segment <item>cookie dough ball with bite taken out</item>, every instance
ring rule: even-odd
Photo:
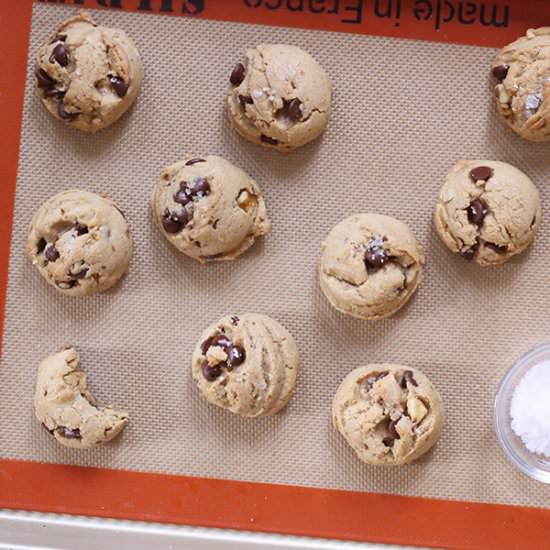
[[[86,376],[80,367],[80,357],[74,348],[67,348],[44,359],[39,366],[34,400],[35,416],[62,446],[73,448],[89,448],[104,444],[117,436],[128,423],[128,412],[119,409],[99,406],[88,390]]]

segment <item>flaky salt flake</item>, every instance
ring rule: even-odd
[[[527,119],[537,113],[543,101],[543,96],[537,94],[535,95],[529,95],[526,100],[525,108],[525,112],[524,114]]]
[[[375,248],[382,248],[384,244],[384,238],[381,236],[377,236],[370,240],[368,244],[368,248],[370,249]]]
[[[526,105],[527,109],[531,109],[534,110],[538,109],[541,103],[543,98],[539,95],[529,95],[526,101]]]

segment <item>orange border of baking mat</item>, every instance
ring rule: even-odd
[[[0,507],[136,520],[141,520],[366,541],[452,548],[488,549],[548,549],[550,545],[550,509],[545,509],[299,487],[80,467],[7,460],[0,460]],[[515,6],[509,27],[490,28],[479,25],[445,24],[439,29],[404,16],[414,4],[413,0],[401,0],[402,17],[398,28],[393,20],[366,18],[360,25],[341,22],[350,14],[342,9],[356,4],[362,0],[303,0],[303,5],[327,8],[325,12],[338,5],[340,13],[309,14],[284,8],[269,10],[266,5],[301,5],[301,0],[151,0],[152,12],[159,13],[171,3],[190,12],[205,5],[198,17],[268,24],[498,46],[522,34],[527,27],[550,23],[550,1],[526,0]],[[25,77],[32,0],[0,0],[0,115],[3,130],[0,169],[0,319],[4,311]],[[114,7],[118,4],[135,12],[138,6],[148,4],[146,0],[68,0],[64,4],[77,4],[83,7]],[[450,0],[417,0],[417,5],[448,6]],[[374,0],[364,0],[364,12],[374,9]],[[484,5],[508,6],[512,3],[495,0]]]

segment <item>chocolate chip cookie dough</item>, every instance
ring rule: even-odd
[[[86,132],[94,132],[112,124],[130,107],[138,95],[143,77],[143,67],[137,48],[123,30],[109,28],[96,24],[87,13],[83,12],[68,19],[52,34],[50,38],[38,51],[35,73],[39,94],[43,104],[52,115],[70,126]]]
[[[86,374],[80,369],[80,356],[72,347],[45,358],[39,366],[34,401],[36,417],[61,445],[73,448],[88,448],[100,445],[111,440],[119,434],[128,423],[128,412],[110,407],[97,406],[94,398],[87,390]]]
[[[80,190],[72,190],[58,194],[44,203],[36,212],[30,224],[26,246],[26,252],[43,277],[52,285],[65,294],[76,296],[88,296],[106,290],[114,286],[127,270],[132,251],[132,241],[127,223],[121,210],[108,198],[92,193]]]
[[[230,76],[230,87],[227,97],[228,114],[236,131],[242,136],[252,142],[284,152],[288,152],[309,142],[321,135],[327,124],[331,110],[332,84],[325,71],[311,55],[297,47],[283,44],[263,44],[245,51],[245,60],[235,65]]]
[[[228,316],[207,328],[202,334],[193,354],[192,363],[192,375],[201,393],[210,403],[229,410],[242,416],[253,417],[277,414],[287,403],[293,394],[299,368],[299,357],[296,345],[292,337],[284,327],[274,320],[264,315],[254,314],[246,314],[238,316]]]
[[[408,463],[418,458],[429,450],[436,442],[440,435],[443,426],[444,416],[441,399],[437,391],[425,375],[418,370],[393,364],[374,364],[357,368],[346,376],[335,394],[332,410],[333,425],[340,432],[362,461],[375,465],[399,465]]]
[[[541,220],[541,210],[539,193],[533,182],[523,172],[508,163],[485,160],[461,160],[451,169],[440,191],[434,213],[434,223],[438,234],[448,248],[468,260],[473,260],[483,266],[502,264],[526,249],[532,242]]]
[[[358,318],[371,320],[385,318],[397,312],[411,298],[421,281],[425,257],[422,248],[408,227],[403,223],[391,217],[375,214],[357,214],[345,219],[333,228],[322,245],[322,252],[320,264],[320,282],[321,288],[330,303],[341,312]]]
[[[498,110],[510,128],[524,139],[537,142],[545,142],[550,141],[550,27],[527,30],[526,35],[506,46],[497,54],[492,71],[493,76],[496,80],[495,94]]]
[[[251,247],[257,237],[269,233],[271,228],[263,198],[258,184],[242,170],[221,157],[211,155],[203,157],[188,156],[163,170],[160,179],[153,190],[152,207],[155,220],[167,240],[183,253],[203,263],[211,261],[233,260]]]

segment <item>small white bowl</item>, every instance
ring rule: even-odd
[[[543,344],[527,353],[518,360],[503,378],[496,395],[494,407],[494,420],[497,439],[505,454],[512,464],[528,476],[541,482],[550,484],[550,459],[533,453],[528,450],[521,439],[516,435],[511,426],[510,406],[514,391],[517,386],[527,371],[540,362],[550,359],[550,344]]]

